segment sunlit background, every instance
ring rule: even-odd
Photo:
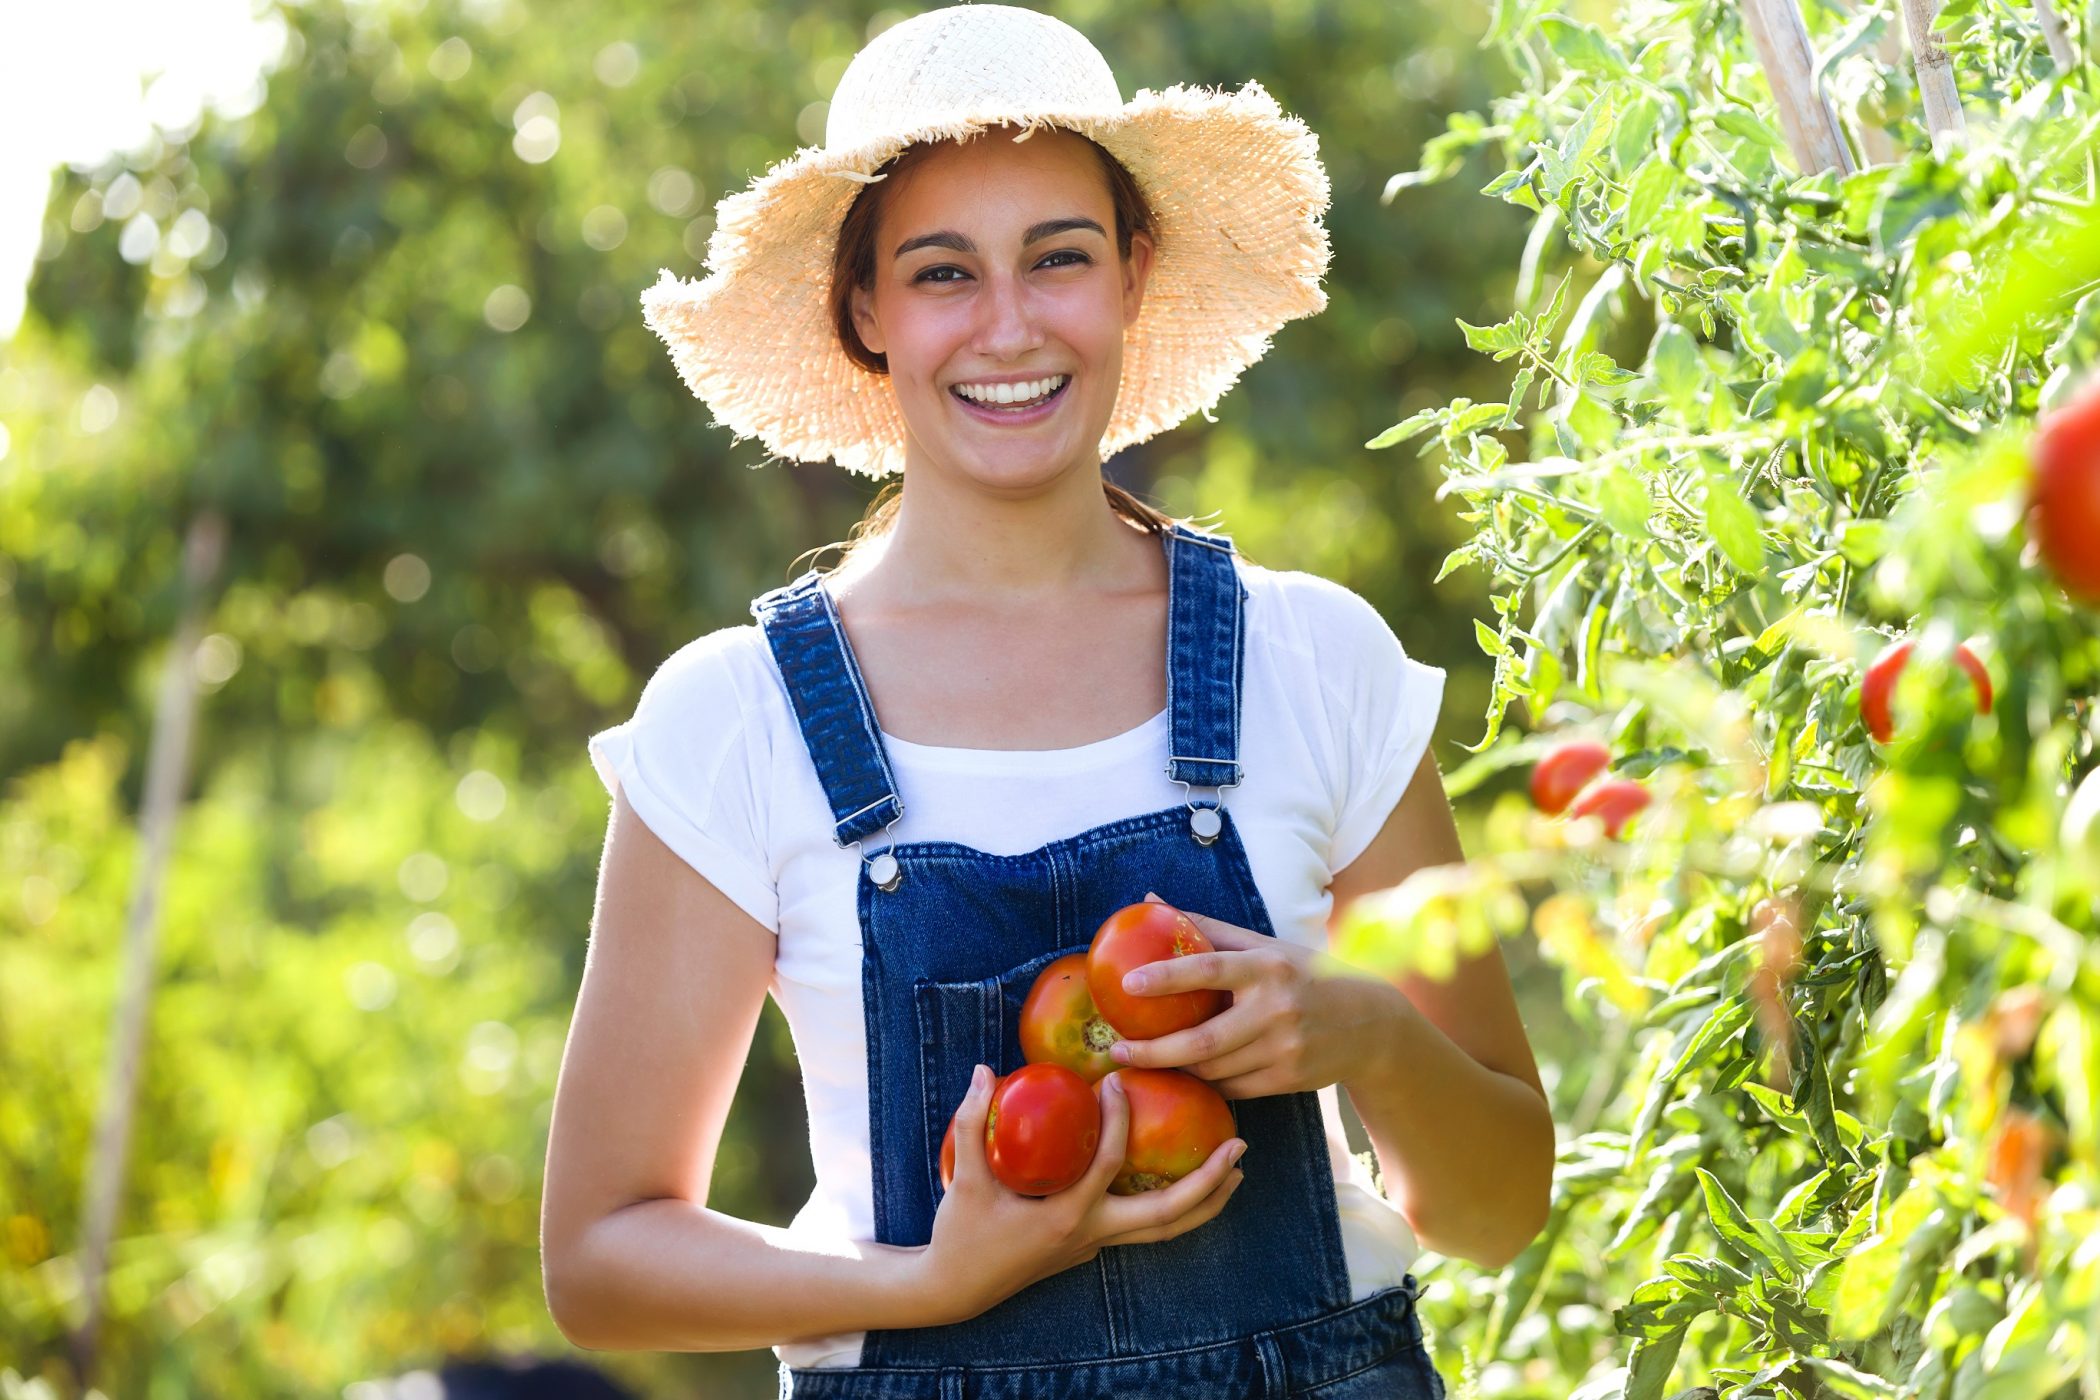
[[[0,981],[12,994],[0,1027],[0,1363],[66,1393],[83,1301],[82,1219],[135,880],[157,687],[186,614],[183,547],[199,519],[224,520],[224,554],[196,621],[199,699],[185,792],[160,892],[155,982],[95,1363],[108,1395],[383,1395],[386,1379],[476,1357],[571,1357],[540,1296],[535,1219],[548,1109],[580,970],[607,807],[583,740],[628,713],[653,668],[691,637],[733,622],[809,548],[842,539],[875,488],[830,466],[778,466],[709,425],[638,312],[659,268],[698,275],[716,199],[822,135],[826,98],[856,48],[909,11],[865,3],[316,3],[252,12],[245,0],[0,9],[0,669]],[[1329,310],[1288,328],[1216,411],[1115,458],[1111,474],[1177,513],[1217,519],[1256,561],[1334,576],[1378,603],[1412,653],[1451,672],[1439,756],[1479,736],[1489,676],[1472,636],[1478,581],[1430,582],[1463,531],[1425,463],[1362,448],[1398,416],[1494,382],[1453,324],[1503,315],[1524,223],[1458,182],[1388,206],[1379,195],[1453,110],[1483,105],[1498,81],[1477,14],[1359,1],[1052,5],[1108,55],[1124,89],[1258,79],[1318,133],[1335,189]],[[711,1205],[785,1223],[812,1180],[786,1025],[768,1009],[720,1156]],[[640,1394],[771,1395],[772,1358],[766,1354],[588,1358]],[[1544,1060],[1561,1025],[1555,991],[1524,982]]]

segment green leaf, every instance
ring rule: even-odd
[[[1453,550],[1447,555],[1433,582],[1440,582],[1458,569],[1477,561],[1478,553],[1478,544],[1468,543]]]
[[[1444,412],[1443,408],[1434,407],[1423,409],[1383,431],[1365,444],[1368,449],[1383,449],[1406,441],[1427,431],[1440,420]]]
[[[1664,321],[1659,327],[1651,344],[1647,363],[1649,375],[1661,395],[1680,408],[1688,408],[1695,404],[1707,378],[1707,371],[1696,341],[1689,331],[1672,321]]]
[[[1732,564],[1743,573],[1757,578],[1764,573],[1766,554],[1755,514],[1724,476],[1715,473],[1708,476],[1705,506],[1707,525],[1712,535]]]
[[[1579,71],[1625,75],[1630,71],[1616,47],[1596,28],[1556,13],[1539,16],[1538,28],[1554,51],[1569,68]]]
[[[1504,639],[1494,630],[1478,619],[1474,619],[1476,641],[1483,653],[1491,657],[1505,657],[1510,655],[1510,648]]]
[[[1650,535],[1649,520],[1652,510],[1652,501],[1643,479],[1632,469],[1617,465],[1604,469],[1597,477],[1599,511],[1608,527],[1617,535],[1630,538],[1645,538]]]
[[[1626,1400],[1660,1400],[1667,1387],[1685,1336],[1685,1329],[1681,1327],[1655,1339],[1643,1338],[1635,1343],[1629,1356],[1628,1375],[1623,1394]]]
[[[1520,313],[1505,321],[1491,326],[1476,326],[1459,319],[1455,322],[1463,330],[1468,346],[1477,351],[1494,352],[1498,361],[1522,350],[1528,341],[1526,318]]]
[[[1677,171],[1668,160],[1660,156],[1651,156],[1640,168],[1634,177],[1625,207],[1623,230],[1626,237],[1637,238],[1649,233],[1659,212],[1679,186],[1680,178]]]
[[[1801,1275],[1802,1261],[1782,1234],[1767,1222],[1752,1222],[1718,1180],[1703,1168],[1694,1168],[1702,1187],[1710,1221],[1723,1242],[1748,1259],[1764,1261],[1785,1278],[1793,1281]]]
[[[1497,423],[1507,415],[1509,406],[1499,401],[1472,405],[1456,415],[1446,428],[1446,437],[1457,438]]]

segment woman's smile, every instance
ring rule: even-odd
[[[980,383],[950,386],[949,396],[966,415],[978,421],[1001,427],[1026,426],[1043,421],[1057,412],[1073,379],[1070,375],[1044,377],[1015,386],[998,385],[997,389],[1007,392],[1025,391],[1047,382],[1055,384],[1048,392],[1025,400],[1001,403],[987,394],[994,386]]]

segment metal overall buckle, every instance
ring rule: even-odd
[[[869,881],[884,892],[894,891],[901,882],[903,872],[900,863],[887,847],[871,858],[864,856],[861,841],[856,840],[848,844],[861,858],[864,872]],[[901,818],[901,813],[881,829],[887,835]]]
[[[1209,790],[1217,794],[1217,800],[1207,805],[1198,805],[1194,799],[1192,785],[1180,779],[1172,779],[1184,789],[1186,804],[1192,813],[1190,822],[1191,830],[1199,844],[1207,846],[1213,843],[1222,832],[1222,794],[1226,788],[1239,786],[1237,781],[1230,784],[1212,786]]]

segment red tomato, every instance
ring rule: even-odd
[[[2030,530],[2047,565],[2068,593],[2088,603],[2100,603],[2100,377],[2095,377],[2073,400],[2042,418],[2031,441],[2032,476]]]
[[[1548,814],[1558,814],[1564,811],[1586,784],[1609,766],[1611,755],[1609,748],[1597,740],[1579,739],[1556,744],[1537,762],[1531,778],[1531,793],[1536,809]]]
[[[1627,822],[1652,803],[1651,795],[1641,783],[1629,779],[1609,779],[1591,787],[1578,798],[1570,810],[1570,817],[1598,816],[1603,820],[1607,835],[1615,839],[1621,836]]]
[[[1867,668],[1862,679],[1860,706],[1862,720],[1870,735],[1878,742],[1888,744],[1894,736],[1893,697],[1898,680],[1914,648],[1914,640],[1906,639],[1887,647]],[[1991,711],[1994,695],[1988,671],[1964,642],[1955,647],[1953,659],[1970,677],[1975,689],[1979,712],[1987,714]]]
[[[1087,954],[1075,952],[1052,962],[1040,972],[1020,1011],[1019,1041],[1026,1061],[1032,1064],[1058,1064],[1074,1071],[1091,1084],[1117,1067],[1107,1051],[1119,1038],[1116,1031],[1098,1014],[1087,982]]]
[[[1226,1100],[1208,1083],[1179,1069],[1123,1068],[1111,1072],[1124,1089],[1130,1116],[1124,1165],[1109,1188],[1112,1194],[1130,1195],[1167,1186],[1200,1167],[1221,1144],[1235,1136],[1236,1124]]]
[[[1230,1005],[1230,994],[1221,989],[1200,989],[1162,995],[1142,995],[1124,990],[1123,976],[1146,964],[1213,950],[1213,946],[1190,917],[1167,904],[1150,901],[1129,905],[1110,915],[1098,929],[1086,956],[1088,984],[1098,1013],[1124,1038],[1150,1040],[1195,1026]]]
[[[1091,1164],[1099,1143],[1101,1108],[1092,1086],[1073,1071],[1057,1064],[1027,1065],[995,1082],[986,1127],[985,1150],[987,1165],[996,1180],[1019,1194],[1045,1197],[1075,1183]],[[954,1121],[952,1117],[940,1154],[943,1190],[952,1186],[954,1169]]]

